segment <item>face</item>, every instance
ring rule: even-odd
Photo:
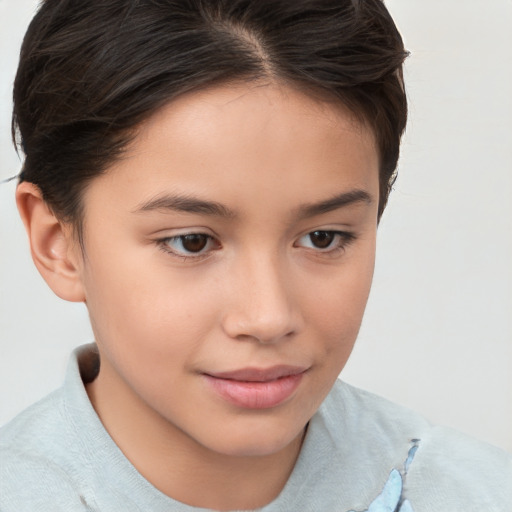
[[[79,271],[101,358],[101,369],[95,385],[99,394],[115,391],[115,399],[137,413],[137,419],[157,422],[171,436],[178,432],[196,446],[227,455],[263,455],[277,452],[296,440],[323,400],[348,359],[362,319],[373,273],[378,201],[378,157],[373,135],[340,107],[320,102],[290,88],[274,85],[258,86],[254,84],[217,88],[184,96],[162,109],[142,126],[125,157],[90,184],[84,195],[85,255]]]

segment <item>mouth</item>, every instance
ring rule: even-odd
[[[278,406],[291,397],[299,386],[305,373],[307,372],[307,368],[293,366],[281,365],[265,369],[255,368],[248,368],[226,372],[207,373],[203,374],[208,385],[219,397],[237,407],[248,409],[266,409]]]
[[[287,377],[302,374],[308,369],[303,367],[284,365],[280,365],[265,369],[259,368],[247,368],[226,372],[216,372],[206,374],[212,377],[226,380],[230,380],[250,382],[268,382]]]

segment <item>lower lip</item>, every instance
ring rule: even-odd
[[[249,409],[265,409],[275,407],[287,400],[294,392],[302,381],[303,373],[280,378],[275,380],[264,382],[252,382],[217,378],[207,375],[205,377],[208,383],[219,396],[234,405],[238,407]]]

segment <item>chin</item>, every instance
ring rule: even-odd
[[[252,428],[248,426],[242,427],[238,429],[226,429],[223,436],[217,436],[208,443],[208,447],[213,451],[229,456],[236,457],[261,457],[270,456],[276,454],[287,447],[299,437],[302,437],[305,425],[298,427],[294,425],[287,427],[283,425],[279,427],[273,425],[269,422],[260,422]]]

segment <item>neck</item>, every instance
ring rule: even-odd
[[[262,456],[233,456],[215,452],[200,444],[154,411],[122,383],[101,372],[95,380],[86,387],[92,404],[109,434],[127,458],[144,478],[159,490],[173,499],[192,506],[220,510],[243,510],[259,508],[269,503],[278,496],[290,476],[301,448],[304,430],[289,445],[277,452]]]

